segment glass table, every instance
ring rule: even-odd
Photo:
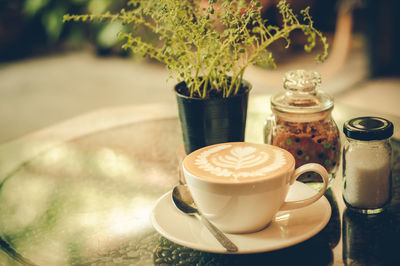
[[[328,225],[319,233],[306,241],[290,247],[270,252],[242,255],[215,254],[193,250],[176,244],[159,235],[152,227],[149,216],[156,200],[171,189],[178,181],[178,155],[182,144],[180,127],[175,106],[159,104],[140,106],[126,106],[99,110],[41,130],[0,146],[0,257],[0,264],[7,265],[194,265],[374,265],[400,265],[397,242],[400,238],[400,149],[399,134],[400,118],[385,116],[395,124],[395,137],[392,141],[393,149],[393,199],[386,212],[378,215],[358,215],[346,209],[341,196],[341,170],[337,175],[326,195],[332,207],[332,214]],[[262,130],[264,121],[269,112],[269,96],[259,96],[250,98],[246,135],[246,141],[263,143]],[[344,121],[355,116],[370,115],[366,112],[337,104],[333,115],[340,129]]]

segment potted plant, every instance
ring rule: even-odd
[[[132,24],[131,31],[120,33],[123,48],[157,60],[165,64],[170,72],[170,78],[176,80],[177,84],[174,88],[176,93],[186,153],[189,153],[198,148],[220,142],[243,141],[246,118],[248,95],[252,86],[242,79],[246,68],[252,64],[275,65],[272,54],[267,48],[278,39],[285,39],[288,47],[290,43],[290,33],[296,30],[302,31],[309,38],[304,50],[309,51],[315,46],[318,39],[322,42],[323,52],[317,58],[322,61],[326,58],[328,46],[326,39],[314,26],[308,8],[302,10],[300,16],[296,16],[286,1],[281,1],[277,6],[282,17],[282,26],[268,25],[261,12],[261,3],[257,0],[209,0],[208,2],[192,0],[129,0],[126,8],[115,14],[64,15],[64,21],[121,21],[124,25]],[[144,28],[159,37],[159,43],[149,42],[137,34],[139,26],[142,33]]]

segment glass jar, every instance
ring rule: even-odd
[[[285,149],[292,153],[296,160],[296,168],[307,163],[317,163],[323,165],[329,173],[330,184],[334,177],[340,162],[341,152],[340,135],[336,124],[332,118],[331,113],[334,106],[333,99],[326,93],[318,90],[321,83],[321,79],[319,73],[313,71],[299,70],[286,72],[283,84],[285,91],[273,96],[271,100],[272,115],[266,120],[264,130],[264,139],[265,143],[275,145]],[[322,180],[318,174],[312,173],[304,173],[298,180],[318,188],[322,185]]]
[[[377,117],[361,117],[349,120],[344,124],[343,131],[347,138],[344,146],[343,155],[343,196],[346,206],[351,210],[367,214],[373,214],[382,212],[391,199],[391,186],[392,182],[391,173],[391,147],[389,139],[393,134],[393,124],[389,121],[385,119]]]

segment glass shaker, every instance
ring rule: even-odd
[[[285,90],[275,95],[271,99],[271,103],[272,115],[266,120],[264,130],[264,139],[265,143],[278,146],[287,150],[295,157],[296,163],[296,168],[307,163],[317,163],[323,165],[329,173],[329,178],[330,184],[334,177],[340,162],[341,152],[340,135],[336,124],[331,115],[334,105],[333,98],[323,91],[318,90],[321,83],[320,74],[314,71],[300,70],[286,72],[283,86]],[[322,180],[318,174],[312,173],[304,173],[298,180],[317,188],[322,187]]]
[[[392,123],[385,119],[377,117],[360,117],[349,120],[344,124],[343,131],[347,139],[344,146],[343,153],[343,197],[347,207],[354,211],[367,214],[373,214],[382,212],[391,199],[391,186],[392,182],[391,173],[391,147],[389,139],[393,134],[394,127]]]

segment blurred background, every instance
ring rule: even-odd
[[[83,113],[110,106],[156,102],[174,102],[173,81],[167,82],[168,74],[162,65],[122,51],[116,34],[125,27],[118,23],[62,23],[62,16],[67,13],[73,14],[117,12],[127,4],[125,0],[0,0],[0,143],[17,138],[28,133]],[[273,70],[259,66],[250,68],[245,77],[253,84],[253,94],[273,94],[282,90],[282,78],[285,71],[298,68],[315,69],[321,73],[323,82],[322,89],[333,95],[336,101],[377,114],[400,115],[400,51],[400,24],[396,19],[396,12],[400,7],[400,1],[392,0],[308,0],[291,0],[292,7],[297,10],[310,6],[316,27],[325,33],[330,43],[330,58],[323,64],[316,64],[312,59],[321,49],[316,49],[311,56],[303,52],[304,39],[299,35],[293,36],[293,44],[288,50],[278,43],[272,47],[278,66],[277,70]],[[280,20],[275,6],[278,0],[263,0],[264,15],[273,24],[279,24]]]

